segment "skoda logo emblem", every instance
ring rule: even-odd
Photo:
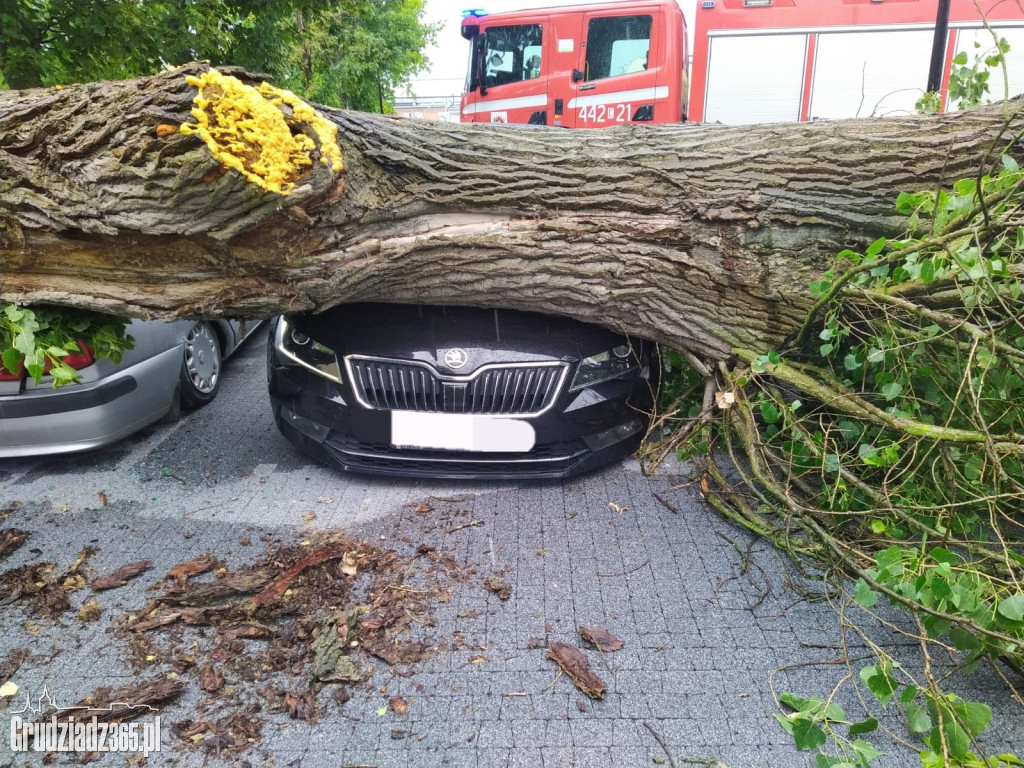
[[[457,348],[453,348],[446,351],[444,355],[444,361],[445,365],[452,369],[461,369],[468,361],[468,355],[463,349]]]

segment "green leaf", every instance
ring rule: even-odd
[[[885,237],[881,237],[872,243],[865,252],[865,256],[870,258],[880,253],[887,243],[887,239]]]
[[[780,702],[788,706],[797,712],[807,712],[818,706],[822,703],[820,699],[809,699],[801,697],[789,692],[783,692],[780,696]]]
[[[952,705],[954,710],[961,719],[971,735],[977,737],[986,730],[992,719],[992,712],[989,706],[980,702],[955,701]]]
[[[376,714],[379,716],[383,716],[387,713],[388,709],[387,705],[381,707],[376,710]]]
[[[786,717],[782,715],[778,714],[774,714],[775,719],[778,721],[781,726],[788,734],[792,735],[794,728],[794,723]]]
[[[2,356],[0,356],[0,360],[4,368],[10,373],[17,373],[20,364],[23,358],[23,354],[13,348],[8,348],[3,350]]]
[[[781,357],[777,351],[773,350],[768,353],[768,359],[769,363],[777,365],[781,362]]]
[[[953,60],[953,64],[960,66],[965,66],[968,62],[968,55],[966,51],[962,51],[956,55]]]
[[[922,261],[920,268],[920,278],[922,282],[927,284],[933,281],[935,276],[935,265],[933,259],[927,258]]]
[[[864,579],[860,578],[857,582],[854,594],[854,599],[857,604],[865,608],[872,608],[877,602],[879,597],[879,593],[872,589]]]
[[[1013,157],[1007,154],[1003,154],[1001,157],[1001,161],[1004,169],[1010,172],[1016,172],[1020,170],[1020,166]]]
[[[942,732],[944,734],[949,754],[952,758],[960,759],[966,756],[970,745],[969,737],[963,729],[956,723],[951,714],[947,712],[944,718]],[[942,754],[942,747],[939,726],[934,726],[927,740],[928,745],[938,754]]]
[[[865,720],[851,725],[848,734],[851,737],[870,733],[878,729],[878,721],[874,718],[869,718]]]
[[[793,730],[792,734],[794,738],[796,749],[800,751],[807,751],[819,748],[827,742],[827,737],[824,731],[816,724],[810,720],[804,719],[798,719],[793,724]]]
[[[36,347],[34,334],[30,334],[23,331],[15,336],[13,340],[13,347],[24,355],[28,356],[33,354]]]
[[[929,550],[928,554],[935,562],[952,566],[956,565],[958,561],[958,557],[946,548],[936,546]]]
[[[1017,622],[1024,620],[1024,594],[1018,593],[1001,600],[998,605],[998,612],[1005,618]]]
[[[812,282],[809,287],[809,291],[812,296],[821,296],[827,293],[832,284],[831,281],[825,280],[821,280]]]
[[[865,685],[876,697],[884,708],[892,698],[894,694],[896,686],[894,681],[888,676],[884,670],[874,665],[863,667],[860,671],[860,678]]]
[[[886,384],[881,387],[881,393],[887,401],[895,400],[902,392],[902,385],[898,382],[893,381]]]
[[[907,721],[907,729],[912,733],[920,734],[928,732],[932,727],[932,722],[927,710],[912,701],[911,703],[906,704],[905,713]]]
[[[859,767],[850,762],[846,758],[840,757],[830,756],[823,753],[818,753],[815,757],[815,763],[818,768],[857,768]]]
[[[873,745],[861,739],[856,739],[851,745],[858,756],[862,765],[863,765],[881,756],[881,753]]]
[[[774,424],[778,422],[780,418],[780,413],[776,406],[771,401],[765,401],[760,404],[760,411],[763,418],[767,424]]]

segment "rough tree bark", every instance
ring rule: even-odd
[[[522,127],[436,124],[325,109],[320,112],[336,124],[345,168],[336,173],[315,161],[287,197],[264,190],[237,172],[218,173],[220,163],[198,137],[158,131],[158,126],[186,123],[197,91],[185,78],[206,70],[195,65],[145,79],[0,93],[0,299],[17,303],[54,303],[138,316],[228,315],[261,316],[364,300],[499,306],[566,314],[669,344],[712,364],[738,347],[763,348],[793,333],[810,305],[806,287],[839,250],[900,232],[893,202],[898,191],[928,189],[974,173],[1001,148],[1008,121],[1002,107],[948,115],[741,127],[679,125],[576,131]]]

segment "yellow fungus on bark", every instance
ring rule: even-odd
[[[198,77],[187,76],[187,82],[198,89],[191,113],[196,122],[182,124],[181,134],[195,134],[204,140],[213,155],[222,165],[239,171],[248,179],[268,190],[284,195],[288,194],[307,168],[313,165],[313,152],[319,150],[319,160],[336,173],[342,169],[341,150],[336,141],[337,127],[292,93],[263,83],[257,88],[246,85],[236,78],[211,70]],[[299,130],[294,135],[289,124],[303,123],[316,136],[316,140]],[[282,110],[282,104],[291,109]]]

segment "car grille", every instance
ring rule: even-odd
[[[453,413],[528,415],[541,413],[552,405],[562,387],[569,365],[563,362],[487,366],[468,376],[443,376],[426,364],[395,360],[349,356],[346,361],[351,381],[360,402],[368,408]]]

